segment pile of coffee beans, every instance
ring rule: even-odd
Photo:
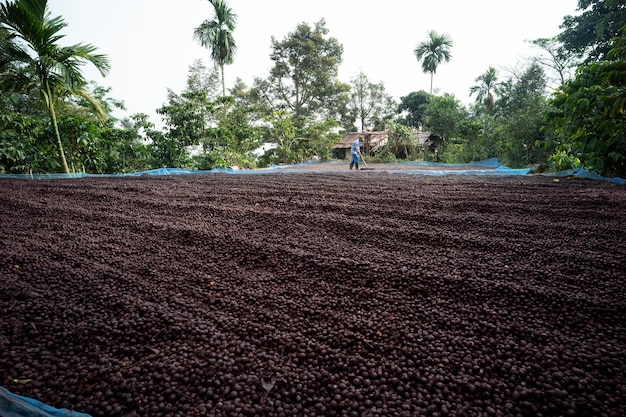
[[[626,186],[578,179],[553,180],[542,176],[463,176],[435,177],[371,172],[188,175],[167,177],[91,178],[64,180],[0,180],[0,386],[51,405],[99,416],[585,416],[626,416]]]

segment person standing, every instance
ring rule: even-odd
[[[360,139],[358,136],[353,143],[352,143],[350,151],[351,151],[352,160],[350,164],[350,169],[351,171],[355,165],[357,171],[358,169],[359,171],[359,165],[360,143]]]

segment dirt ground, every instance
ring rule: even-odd
[[[347,172],[187,175],[158,177],[27,180],[0,179],[0,384],[13,392],[60,407],[103,416],[626,416],[626,186],[606,182],[536,176],[428,176],[345,170]]]

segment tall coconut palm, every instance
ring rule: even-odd
[[[497,81],[498,79],[496,69],[490,66],[486,72],[474,80],[480,84],[470,87],[470,96],[477,93],[476,101],[484,104],[489,114],[493,111],[494,101],[494,92],[497,85]]]
[[[8,68],[6,64],[11,62],[20,66],[30,68],[36,76],[37,87],[49,113],[56,137],[59,155],[64,172],[69,173],[68,167],[58,127],[55,107],[59,98],[64,95],[74,94],[81,95],[96,104],[82,88],[87,84],[81,72],[81,66],[90,61],[104,77],[110,68],[108,58],[104,55],[94,54],[96,47],[86,44],[78,44],[66,47],[59,46],[57,42],[65,36],[58,33],[67,26],[61,16],[52,18],[49,13],[47,0],[17,0],[0,5],[0,24],[8,32],[8,41],[0,43],[0,68]],[[15,89],[27,87],[31,80],[19,75],[6,72],[2,74],[3,88],[9,87]]]
[[[497,87],[497,73],[495,68],[489,67],[486,72],[475,79],[475,81],[480,83],[470,88],[470,95],[477,94],[476,102],[484,104],[487,113],[483,116],[483,136],[487,138],[490,118],[491,113],[492,115],[495,100],[494,93]]]
[[[433,76],[436,71],[438,66],[443,62],[449,62],[452,56],[450,50],[453,45],[453,42],[450,36],[446,34],[438,34],[436,31],[432,30],[428,33],[429,39],[418,44],[414,52],[418,60],[422,62],[423,73],[431,73],[430,93],[432,96]]]
[[[211,57],[216,64],[220,67],[222,80],[223,96],[225,95],[224,65],[233,63],[236,50],[236,44],[233,35],[237,20],[237,16],[227,4],[224,0],[208,0],[213,5],[215,14],[212,20],[206,20],[199,25],[194,31],[194,38],[202,46],[211,50]]]

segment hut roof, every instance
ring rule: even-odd
[[[353,132],[347,133],[337,142],[333,145],[333,149],[349,149],[354,141],[355,140],[360,137],[362,138],[361,145],[368,143],[370,148],[374,150],[386,144],[388,139],[388,132],[384,131],[373,131],[371,132]]]
[[[388,131],[372,131],[370,132],[353,132],[347,133],[337,142],[333,145],[333,149],[349,149],[356,138],[362,137],[361,144],[362,146],[367,143],[371,151],[375,151],[388,143]],[[431,139],[432,133],[430,132],[419,131],[414,133],[414,137],[417,145],[424,145]]]

